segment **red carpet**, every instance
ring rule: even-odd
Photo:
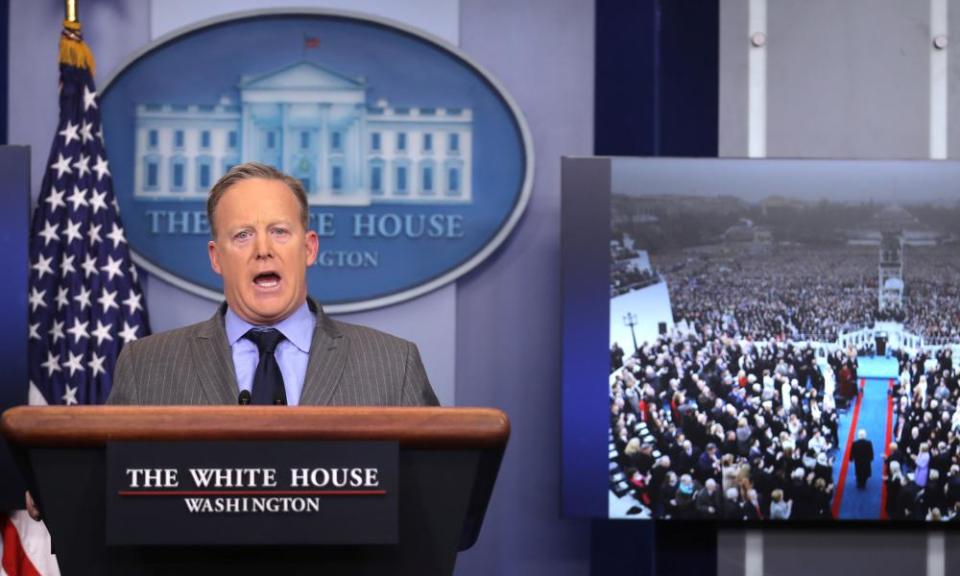
[[[857,397],[852,417],[848,434],[840,474],[835,489],[835,495],[832,507],[832,513],[834,518],[839,518],[839,515],[849,464],[851,448],[856,436],[856,428],[863,396],[861,392]],[[861,390],[866,384],[865,379],[860,379]]]

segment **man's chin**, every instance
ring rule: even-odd
[[[289,316],[296,310],[297,306],[292,306],[288,297],[282,301],[278,298],[274,297],[269,299],[259,298],[257,302],[252,303],[248,303],[239,310],[235,309],[234,311],[239,316],[248,322],[255,325],[272,325],[281,322]]]

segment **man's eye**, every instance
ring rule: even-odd
[[[245,240],[251,237],[251,233],[248,231],[241,231],[236,234],[234,238],[238,240]]]
[[[289,230],[284,228],[276,228],[272,231],[277,235],[284,236],[289,235]]]

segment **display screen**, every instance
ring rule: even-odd
[[[603,452],[607,517],[723,521],[945,521],[960,516],[960,390],[954,359],[960,345],[960,167],[952,163],[864,161],[609,159],[609,207],[605,223],[583,221],[584,229],[605,226],[607,316],[595,320],[606,328],[607,365],[598,365],[589,393],[604,396],[603,411],[595,414],[606,440],[593,448]],[[576,217],[564,220],[564,235],[576,233]],[[564,176],[564,202],[577,193]],[[577,302],[566,299],[567,314]]]

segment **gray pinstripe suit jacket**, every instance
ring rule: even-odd
[[[317,318],[311,345],[300,405],[361,405],[384,406],[439,404],[426,375],[417,347],[411,342],[368,328],[335,321],[326,316],[319,305],[310,299],[309,303]],[[118,359],[108,404],[143,405],[190,405],[237,404],[239,391],[231,354],[224,327],[225,303],[211,319],[200,323],[147,337],[127,344]]]

